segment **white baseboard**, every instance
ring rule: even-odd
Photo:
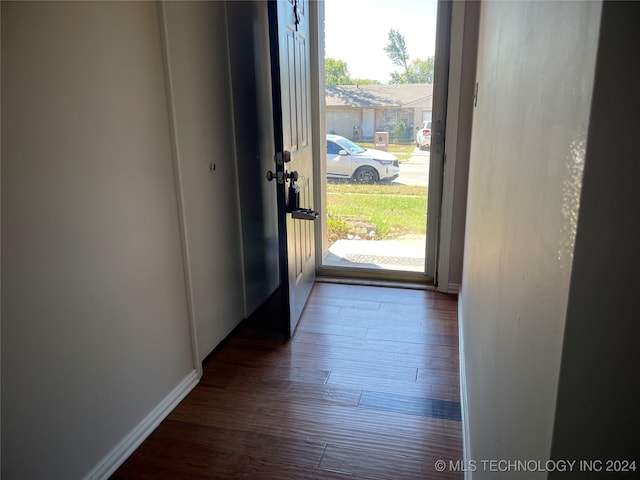
[[[460,284],[454,283],[449,283],[447,289],[447,293],[452,294],[459,294],[460,290]]]
[[[437,287],[436,288],[437,291],[448,294],[459,294],[460,290],[460,284],[456,283],[439,283]]]
[[[470,447],[469,420],[466,379],[465,355],[463,330],[464,316],[461,299],[459,296],[458,303],[458,320],[459,350],[460,382],[461,415],[463,444],[463,465],[470,465],[471,456]],[[472,472],[465,468],[464,480],[472,480]]]
[[[193,370],[159,405],[154,408],[152,412],[129,433],[120,444],[111,451],[86,478],[86,480],[99,480],[109,478],[117,469],[138,447],[199,382],[199,377],[197,371]]]

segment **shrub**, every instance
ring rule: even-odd
[[[407,130],[405,122],[401,120],[396,122],[391,131],[391,134],[395,142],[400,143],[405,141],[406,137]]]

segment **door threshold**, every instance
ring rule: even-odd
[[[436,290],[432,277],[420,274],[420,275],[403,272],[396,272],[373,270],[357,269],[347,269],[319,268],[316,273],[316,283],[327,283],[357,285],[376,286],[422,290]]]

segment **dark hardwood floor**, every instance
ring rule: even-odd
[[[116,472],[113,479],[315,479],[404,479],[462,478],[462,473],[436,471],[435,460],[455,461],[462,460],[456,297],[433,292],[365,286],[316,284],[293,338],[288,342],[253,338],[240,329],[207,360],[201,382]]]

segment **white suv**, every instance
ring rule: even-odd
[[[431,129],[432,121],[424,121],[421,127],[417,127],[416,142],[417,147],[423,150],[430,148],[431,142]]]
[[[375,183],[382,180],[391,181],[399,176],[399,162],[397,157],[387,152],[363,148],[344,137],[337,135],[328,134],[326,138],[327,142],[327,178],[346,179],[358,183]]]

